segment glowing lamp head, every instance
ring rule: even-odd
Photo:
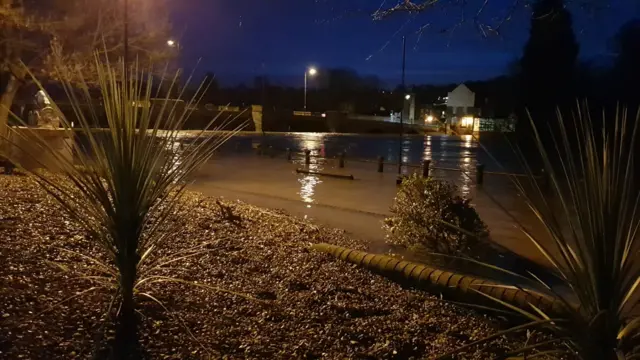
[[[426,122],[429,123],[433,122],[434,119],[433,116],[430,115],[426,117]]]
[[[308,73],[311,76],[313,76],[317,74],[317,69],[312,67],[313,68],[309,68]]]
[[[408,100],[412,99],[411,98],[411,96],[412,95],[409,94],[405,95],[405,99]]]
[[[175,40],[171,39],[167,40],[167,45],[170,47],[175,47],[177,44]]]

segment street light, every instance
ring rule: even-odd
[[[128,0],[123,0],[123,13],[124,27],[123,32],[124,52],[123,59],[125,71],[125,79],[127,76],[127,71],[129,52],[129,11]]]
[[[305,112],[307,108],[307,92],[308,76],[315,76],[318,72],[316,68],[312,67],[305,70],[304,81],[304,108]]]
[[[167,45],[170,47],[174,47],[176,46],[176,42],[174,40],[170,39],[168,40],[167,41]]]
[[[408,100],[412,99],[411,98],[411,96],[412,95],[409,94],[405,95],[405,99]]]

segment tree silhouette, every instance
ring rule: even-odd
[[[640,19],[633,19],[622,26],[614,38],[614,49],[617,55],[614,66],[613,75],[613,79],[619,100],[628,103],[638,103],[639,101],[636,90],[637,85],[640,81]]]
[[[91,82],[97,76],[94,57],[95,52],[99,52],[102,57],[114,61],[123,54],[123,10],[121,1],[105,0],[52,0],[48,1],[28,0],[1,0],[0,5],[0,67],[3,79],[3,86],[0,95],[0,136],[4,133],[8,118],[9,111],[16,95],[25,82],[29,71],[44,78],[77,77],[81,74],[83,81]],[[131,59],[136,58],[141,67],[176,55],[166,44],[170,32],[168,18],[162,1],[133,1],[129,6],[130,19],[129,26]]]
[[[530,36],[525,46],[520,63],[520,74],[519,78],[520,100],[519,108],[527,107],[531,113],[539,128],[546,129],[546,123],[553,117],[556,107],[562,107],[575,97],[573,85],[574,75],[579,49],[572,27],[572,19],[570,14],[566,9],[562,0],[538,0],[533,4],[530,29]],[[525,118],[520,123],[525,126],[529,121]],[[521,111],[521,117],[527,117]]]

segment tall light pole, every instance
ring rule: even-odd
[[[128,13],[129,11],[128,0],[123,0],[123,10],[124,32],[123,36],[124,48],[123,60],[125,71],[125,80],[127,77],[127,72],[129,53],[129,18],[128,20],[129,15]]]
[[[406,98],[405,91],[405,78],[406,56],[406,36],[403,36],[402,62],[402,78],[401,82],[402,96],[402,107],[400,115],[400,129],[398,155],[398,175],[399,177],[397,181],[400,182],[401,180],[400,178],[402,170],[402,164],[403,130],[403,118],[405,107],[406,100],[409,100],[410,98]]]
[[[308,80],[308,76],[314,77],[317,73],[317,69],[312,67],[306,70],[305,69],[304,82],[304,109],[306,112],[307,108],[307,94]]]
[[[124,23],[123,36],[124,47],[123,60],[123,84],[122,89],[123,95],[123,100],[125,100],[127,95],[124,95],[127,91],[129,82],[129,74],[128,70],[129,58],[129,27],[128,0],[123,0],[123,19]],[[126,116],[126,106],[125,101],[122,101],[121,110],[121,114],[123,120]]]

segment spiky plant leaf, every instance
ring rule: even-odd
[[[73,79],[62,83],[72,105],[73,120],[78,126],[72,130],[71,120],[66,118],[58,106],[53,106],[63,125],[59,131],[69,138],[80,137],[86,139],[86,145],[73,140],[67,143],[68,149],[76,155],[72,158],[62,155],[33,128],[11,129],[7,140],[16,148],[30,140],[28,148],[22,147],[22,153],[39,162],[41,154],[49,154],[50,161],[40,164],[46,168],[53,164],[58,174],[32,170],[35,179],[60,203],[70,216],[83,225],[95,242],[101,246],[108,258],[106,263],[92,259],[105,274],[116,274],[116,280],[125,311],[132,311],[134,286],[148,270],[142,261],[152,257],[153,251],[170,238],[165,220],[180,209],[180,201],[189,176],[212,155],[213,151],[241,128],[215,136],[208,136],[206,132],[218,119],[214,118],[208,126],[183,147],[174,146],[180,141],[182,127],[194,110],[205,89],[201,86],[194,97],[186,101],[186,106],[179,107],[178,102],[166,97],[159,101],[150,101],[160,97],[153,87],[169,89],[168,94],[177,86],[178,73],[165,84],[157,84],[151,69],[125,68],[123,64],[111,64],[96,55],[95,64],[98,71],[98,83],[96,87],[83,80],[81,73],[66,76],[60,74],[62,79]],[[97,129],[103,116],[108,128],[104,131]],[[100,94],[100,102],[95,97],[96,88]],[[15,157],[14,162],[19,163],[21,158]],[[160,78],[167,79],[166,73]]]
[[[636,346],[640,333],[640,322],[636,308],[639,294],[640,272],[638,233],[640,226],[640,189],[634,181],[638,130],[640,126],[640,111],[633,117],[625,110],[619,110],[610,119],[603,114],[601,129],[595,129],[592,116],[580,106],[569,120],[558,111],[558,128],[550,143],[546,143],[532,120],[537,146],[550,179],[553,197],[544,192],[528,166],[528,184],[518,178],[512,178],[520,193],[524,196],[530,209],[549,235],[547,240],[532,235],[502,206],[503,211],[522,228],[526,236],[547,259],[561,280],[561,284],[545,284],[564,305],[562,321],[543,322],[550,316],[536,308],[518,310],[526,312],[526,316],[564,342],[555,344],[556,349],[541,348],[535,344],[513,352],[527,357],[564,354],[587,360],[615,360],[640,358],[640,347]],[[517,327],[502,334],[523,330]],[[474,346],[490,340],[477,341]]]

